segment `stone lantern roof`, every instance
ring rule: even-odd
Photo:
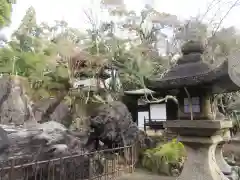
[[[212,93],[220,93],[238,90],[239,88],[230,78],[228,72],[228,65],[227,61],[222,62],[218,65],[213,65],[204,61],[203,60],[203,56],[204,48],[202,44],[194,41],[190,41],[183,45],[182,50],[182,57],[178,61],[176,66],[169,70],[163,78],[154,77],[149,79],[145,79],[145,83],[146,87],[152,90],[165,92],[168,90],[176,89],[180,89],[186,87],[203,87],[207,89]]]

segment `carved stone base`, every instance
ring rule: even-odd
[[[217,145],[216,150],[216,160],[217,164],[222,172],[223,172],[224,175],[231,175],[232,171],[231,169],[232,169],[230,165],[226,162],[223,156],[222,149],[224,144],[225,144],[224,140],[223,142],[221,142]]]
[[[229,180],[222,172],[217,164],[215,155],[216,149],[217,144],[223,141],[223,137],[220,135],[222,129],[226,129],[230,128],[233,124],[229,121],[211,120],[175,120],[166,122],[163,127],[170,128],[174,132],[179,133],[179,141],[183,143],[187,151],[187,158],[184,164],[183,170],[181,174],[176,180]]]
[[[183,170],[181,174],[178,179],[179,180],[228,180],[228,178],[223,174],[218,166],[217,167],[215,155],[216,147],[218,142],[221,141],[221,137],[217,136],[214,137],[208,138],[207,137],[203,138],[180,137],[180,141],[183,142],[186,148],[187,152],[187,160],[185,161]]]

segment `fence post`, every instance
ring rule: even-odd
[[[14,166],[15,168],[15,161],[13,158],[11,161],[11,168],[9,176],[9,180],[15,180],[14,171],[15,171]]]
[[[146,133],[146,119],[144,115],[144,130]]]
[[[134,145],[131,145],[130,150],[131,157],[130,155],[131,159],[130,172],[131,173],[133,173],[134,167],[134,152],[133,148],[134,150]]]
[[[157,120],[155,118],[154,122],[155,126],[154,130],[156,134],[157,132],[157,127],[158,129],[157,125],[158,126],[157,124]]]

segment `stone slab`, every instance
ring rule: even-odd
[[[232,123],[231,121],[223,120],[170,120],[163,123],[163,124],[165,128],[188,128],[205,129],[221,129],[230,128],[232,127]]]
[[[186,136],[179,136],[178,140],[184,143],[190,143],[205,144],[215,144],[220,142],[224,139],[219,135],[214,135],[210,137],[202,137]]]
[[[221,135],[225,134],[225,131],[231,127],[232,127],[232,121],[218,120],[177,120],[171,120],[173,121],[168,121],[164,122],[164,127],[167,128],[181,136],[209,137],[217,134],[221,134]]]

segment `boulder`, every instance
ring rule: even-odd
[[[51,120],[56,121],[66,126],[67,127],[69,127],[72,122],[72,117],[71,112],[68,106],[62,102],[55,108],[55,109],[52,113],[47,116],[49,118],[46,120]],[[34,104],[34,112],[36,121],[41,122],[45,122],[45,120],[43,119],[41,119],[43,114],[46,113],[47,109],[57,100],[54,98],[46,98],[39,101]]]
[[[72,135],[65,127],[65,126],[55,121],[51,121],[41,124],[35,123],[35,126],[33,123],[29,125],[25,123],[25,126],[3,125],[0,126],[6,131],[8,138],[10,146],[8,152],[8,156],[13,157],[13,156],[32,155],[34,156],[34,159],[40,160],[44,160],[48,159],[52,157],[66,156],[72,154],[76,154],[85,152],[89,152],[83,148],[87,138],[80,139]],[[34,153],[38,151],[38,153]]]
[[[21,125],[25,122],[33,119],[33,115],[38,122],[45,122],[49,120],[53,120],[61,123],[68,127],[71,123],[71,112],[68,106],[60,101],[58,104],[58,99],[52,98],[47,99],[43,99],[39,101],[32,105],[30,105],[25,94],[23,92],[22,86],[21,82],[18,77],[11,77],[3,74],[0,78],[0,124],[10,124]],[[48,109],[51,109],[51,107],[56,101],[56,107],[48,114]],[[46,119],[42,119],[43,116]]]
[[[23,124],[25,120],[29,118],[29,113],[26,102],[25,98],[23,97],[22,90],[20,86],[20,82],[17,80],[13,80],[8,76],[3,76],[1,77],[0,78],[0,90],[1,88],[0,95],[0,117],[1,121],[0,122],[3,124],[8,124],[12,123],[19,124]]]
[[[137,141],[141,144],[147,142],[147,135],[142,133],[138,128],[136,124],[132,120],[131,115],[127,107],[121,101],[116,101],[109,104],[104,104],[95,109],[92,113],[89,120],[92,131],[90,134],[87,144],[87,146],[97,141],[101,141],[106,146],[109,148],[120,146],[119,147],[134,145]]]
[[[93,170],[98,163],[98,168],[96,173],[101,174],[104,168],[100,160],[93,160],[94,168],[90,163],[93,157],[84,155],[80,156],[80,154],[88,153],[90,151],[83,147],[87,139],[86,137],[81,139],[72,135],[63,125],[54,121],[50,121],[42,124],[35,123],[27,124],[23,126],[5,125],[1,125],[0,132],[1,136],[4,141],[5,146],[0,146],[0,150],[1,164],[7,166],[9,165],[9,159],[15,158],[18,165],[25,163],[40,161],[59,158],[69,156],[76,155],[76,158],[72,159],[64,159],[65,174],[70,177],[68,179],[74,179],[75,177],[70,178],[74,174],[73,171],[76,171],[76,176],[80,179],[84,179],[88,178]],[[48,166],[43,165],[39,167],[43,170],[38,172],[41,173],[42,171],[41,177],[36,178],[40,180],[48,179]],[[60,179],[61,173],[61,166],[59,162],[56,162],[53,169],[56,179]],[[29,167],[28,171],[29,173],[29,179],[34,178],[34,168]],[[22,174],[20,174],[24,172],[19,172],[15,175],[20,178],[15,179],[21,179]],[[4,132],[5,136],[1,133]]]

